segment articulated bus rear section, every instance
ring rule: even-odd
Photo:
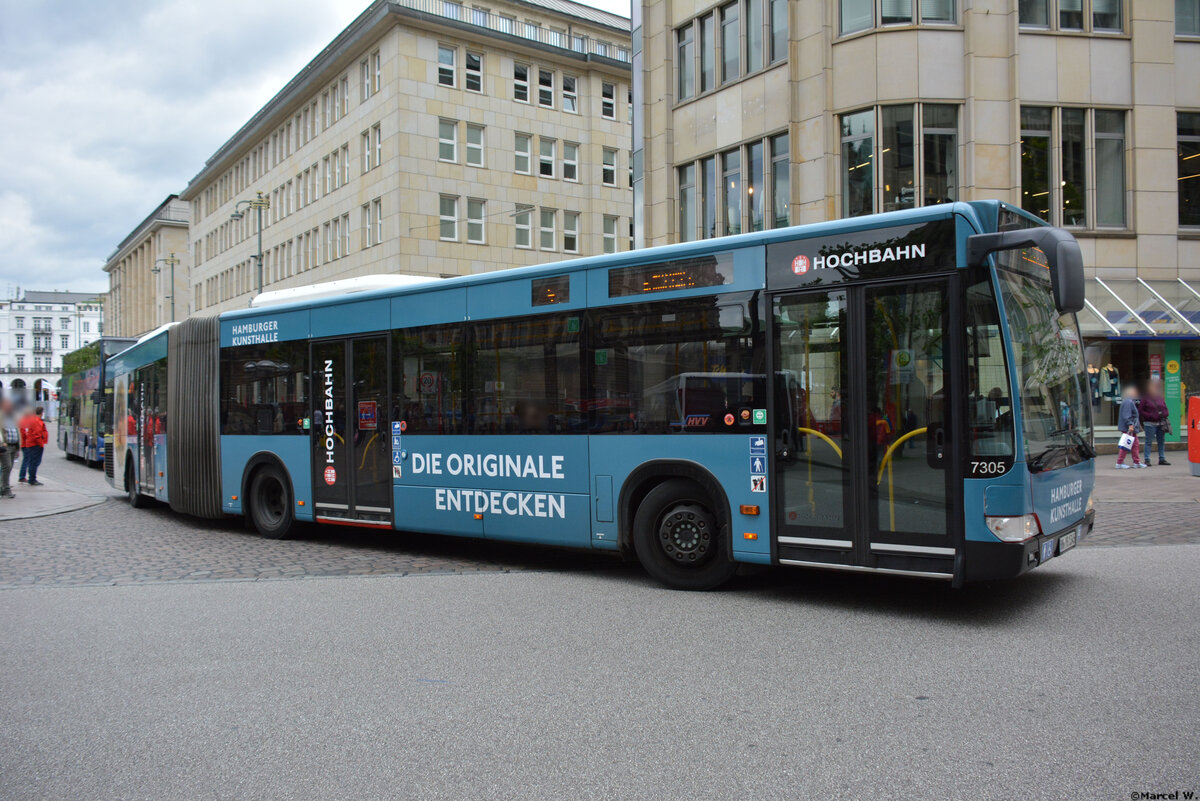
[[[319,286],[209,318],[193,318],[149,335],[113,359],[109,372],[114,412],[110,479],[136,506],[154,499],[198,516],[243,515],[264,537],[286,537],[299,521],[614,551],[639,562],[667,587],[699,589],[720,585],[743,563],[899,574],[961,582],[1016,576],[1068,551],[1091,528],[1094,457],[1083,358],[1074,313],[1082,302],[1082,269],[1073,238],[1001,203],[955,204],[393,288],[347,286],[339,295]]]

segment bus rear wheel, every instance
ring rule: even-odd
[[[711,503],[697,484],[683,479],[670,479],[651,490],[638,507],[633,524],[633,541],[638,558],[646,571],[654,578],[672,589],[703,590],[715,588],[729,579],[736,570],[736,564],[728,560],[717,520],[710,508]]]
[[[125,480],[125,484],[129,502],[132,508],[137,509],[146,508],[149,504],[149,499],[139,491],[136,481],[133,466],[126,467]]]
[[[284,473],[276,465],[267,465],[256,472],[252,478],[249,496],[249,516],[258,533],[265,538],[276,539],[286,538],[292,531],[295,521],[292,506],[290,483]]]

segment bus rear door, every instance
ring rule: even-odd
[[[316,341],[312,345],[312,448],[315,516],[318,521],[390,528],[392,519],[389,403],[389,337],[374,336]]]

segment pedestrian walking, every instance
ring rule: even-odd
[[[13,415],[12,403],[8,398],[0,399],[0,499],[10,499],[15,497],[10,484],[12,468],[18,451],[20,442],[18,425]]]
[[[1119,452],[1115,468],[1120,469],[1130,469],[1130,465],[1123,464],[1126,456],[1132,451],[1133,459],[1132,467],[1141,468],[1146,466],[1139,460],[1139,451],[1138,434],[1141,428],[1138,406],[1138,395],[1136,387],[1129,385],[1124,391],[1118,419],[1118,430],[1121,434],[1119,445]]]
[[[42,419],[44,408],[38,405],[32,412],[25,415],[20,421],[19,425],[22,456],[19,478],[19,483],[27,483],[31,486],[40,486],[41,482],[37,481],[37,471],[42,459],[45,445],[48,441],[48,431]]]
[[[1165,456],[1165,436],[1170,433],[1170,421],[1162,381],[1156,379],[1149,383],[1146,395],[1142,397],[1139,412],[1146,434],[1145,452],[1143,456],[1145,466],[1151,466],[1151,451],[1157,441],[1158,465],[1170,465]]]

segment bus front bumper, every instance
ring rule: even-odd
[[[1041,535],[1019,543],[967,541],[965,549],[965,581],[976,581],[1009,578],[1022,574],[1064,553],[1090,534],[1094,526],[1094,510],[1072,525],[1048,535]]]

